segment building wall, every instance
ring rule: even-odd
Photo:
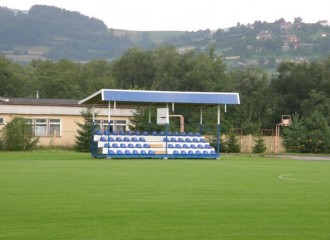
[[[75,140],[78,128],[77,123],[83,123],[83,119],[80,113],[87,108],[71,106],[73,107],[61,106],[35,106],[13,105],[0,105],[0,118],[3,119],[3,123],[0,122],[0,130],[4,127],[6,123],[10,122],[13,117],[21,117],[34,120],[34,124],[36,119],[46,119],[47,125],[47,136],[38,136],[40,140],[38,145],[47,147],[52,146],[56,146],[71,147],[75,144]],[[111,120],[123,120],[127,121],[127,128],[129,123],[129,118],[132,117],[135,110],[131,109],[123,109],[117,108],[116,110],[112,109],[111,112]],[[53,134],[49,134],[50,119],[60,119],[60,133],[56,132]],[[108,121],[108,108],[98,108],[94,110],[97,113],[96,120],[101,120]]]

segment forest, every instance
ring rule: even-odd
[[[85,63],[78,63],[64,59],[56,62],[48,60],[35,60],[26,65],[21,65],[5,58],[0,56],[0,97],[6,97],[33,98],[38,90],[40,98],[51,98],[82,99],[103,88],[133,89],[183,91],[222,92],[239,92],[242,104],[233,106],[227,106],[226,111],[222,107],[222,132],[239,131],[240,134],[259,134],[263,131],[274,129],[276,124],[280,121],[282,115],[293,115],[294,125],[285,132],[292,135],[303,132],[307,132],[302,140],[306,149],[305,142],[310,142],[310,138],[327,144],[326,153],[330,148],[330,132],[329,128],[330,120],[330,57],[318,61],[297,63],[289,62],[282,62],[275,73],[270,75],[263,70],[254,67],[238,68],[227,68],[220,57],[214,54],[214,48],[210,47],[207,53],[192,51],[180,54],[173,45],[147,50],[132,48],[112,62],[101,60],[96,60]],[[193,131],[198,130],[199,113],[188,108],[176,110],[185,116],[186,129]],[[203,114],[206,120],[204,129],[205,133],[212,133],[216,117],[212,108],[205,108]],[[295,137],[294,144],[297,144],[299,138]]]

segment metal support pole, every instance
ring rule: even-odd
[[[201,106],[200,113],[200,132],[199,130],[200,134],[201,135],[202,135],[203,127],[203,113],[202,108]]]
[[[151,134],[151,109],[149,106],[149,110],[148,123],[148,134]]]
[[[167,145],[168,141],[168,136],[169,120],[169,111],[168,102],[166,105],[167,110],[166,113],[166,128],[165,132],[166,144],[166,156],[168,153],[168,143]]]
[[[220,126],[221,128],[220,123],[220,116],[221,118],[220,111],[220,105],[218,105],[218,112],[217,127],[217,153],[220,154],[220,137],[221,131]]]
[[[110,144],[110,136],[111,128],[110,124],[111,118],[111,103],[109,100],[108,105],[108,140],[107,138],[108,147],[107,154],[109,154]]]

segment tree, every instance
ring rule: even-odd
[[[306,138],[307,130],[305,126],[304,119],[299,116],[299,114],[294,114],[292,117],[292,121],[290,126],[283,129],[283,144],[287,152],[299,153],[302,152],[307,151],[305,150]]]
[[[310,117],[306,118],[305,125],[307,130],[305,148],[304,150],[307,152],[314,153],[329,153],[330,149],[330,129],[328,123],[326,119],[320,112],[316,111],[310,116]]]
[[[258,138],[255,139],[255,144],[252,149],[253,151],[253,153],[262,153],[266,151],[266,146],[264,142],[264,138],[263,140],[259,135]]]
[[[91,150],[91,141],[93,136],[92,127],[92,114],[91,110],[87,110],[87,111],[80,112],[83,118],[83,123],[79,123],[79,122],[76,123],[79,129],[78,128],[76,138],[75,145],[75,149],[80,152],[90,152]]]
[[[4,127],[3,132],[2,140],[3,144],[3,148],[7,150],[21,151],[30,150],[36,147],[37,143],[39,142],[39,138],[34,136],[34,133],[31,125],[27,123],[25,119],[20,117],[15,117]]]
[[[231,132],[231,134],[230,132],[228,138],[226,142],[227,152],[230,153],[239,153],[241,148],[240,147],[239,142],[238,144],[238,140],[235,133]]]

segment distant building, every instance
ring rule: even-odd
[[[257,34],[256,39],[259,40],[268,40],[272,38],[271,34],[266,30],[267,31],[261,31]]]
[[[321,20],[317,22],[319,24],[323,26],[329,26],[328,20]]]

